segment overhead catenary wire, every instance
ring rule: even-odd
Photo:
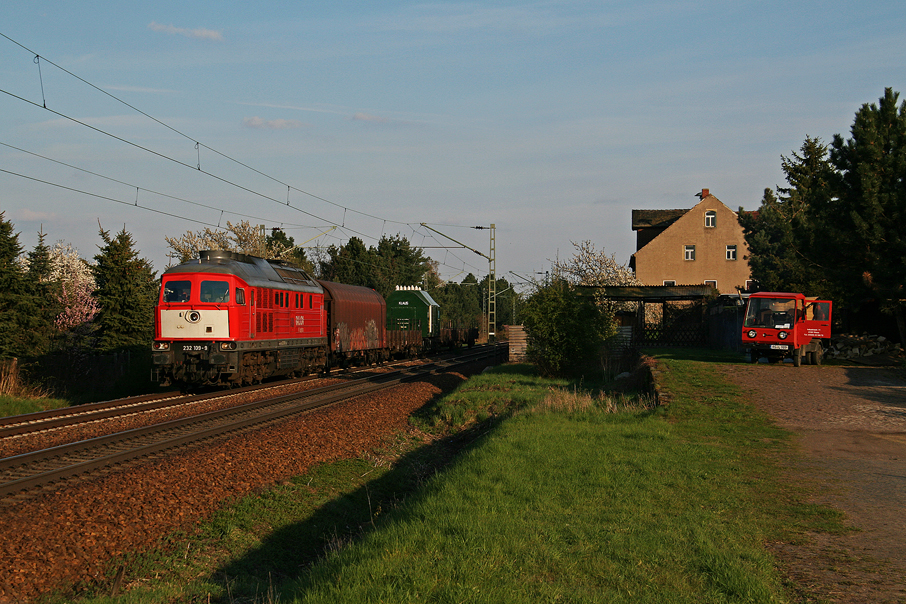
[[[217,207],[154,190],[127,182],[59,160],[0,141],[0,145],[31,156],[60,165],[115,183],[135,188],[137,195],[139,190],[184,203],[221,212],[221,216],[226,213],[245,218],[268,222],[277,222],[276,220],[242,213]],[[291,227],[308,228],[323,228],[316,225],[303,225],[292,223],[285,223]]]
[[[409,226],[415,232],[426,223],[414,226],[410,223],[383,218],[347,207],[284,182],[197,140],[193,137],[177,129],[35,52],[19,42],[0,32],[0,36],[32,54],[34,62],[38,65],[41,87],[42,105],[1,88],[0,92],[20,101],[45,110],[60,117],[148,153],[202,173],[209,177],[257,196],[283,205],[318,220],[368,239],[377,239],[346,225],[346,214],[350,212],[383,222],[382,237],[387,223]],[[58,111],[47,107],[46,98],[40,63],[41,59],[86,85],[171,131],[192,142],[197,152],[195,166],[155,150],[99,128]],[[270,196],[208,171],[202,169],[200,151],[202,147],[257,174],[287,187],[287,199],[285,203]],[[289,194],[292,190],[344,210],[343,220],[339,224],[290,204]],[[121,200],[72,188],[7,170],[1,170],[8,174],[122,204]],[[130,205],[164,215],[217,228],[222,228],[217,225],[144,206],[138,205],[138,195],[140,187],[136,187],[136,201]],[[224,212],[258,220],[264,219],[202,204],[174,196],[144,189],[149,192],[176,200],[221,212],[221,219]],[[36,154],[32,155],[76,169],[83,169]],[[122,184],[128,184],[119,180],[83,170],[88,173]],[[8,145],[4,145],[28,153],[32,153]],[[311,228],[297,224],[295,228]],[[442,225],[457,228],[463,225]],[[450,266],[443,262],[441,266]]]
[[[155,213],[211,227],[217,228],[217,225],[168,212],[144,206],[138,204],[137,198],[135,202],[125,201],[111,197],[85,191],[57,183],[0,168],[0,172],[69,191],[113,202],[138,208]]]

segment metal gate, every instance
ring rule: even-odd
[[[633,330],[633,344],[637,346],[699,346],[706,345],[708,341],[708,326],[704,299],[688,301],[665,301],[653,305],[640,300],[636,316],[637,328]]]

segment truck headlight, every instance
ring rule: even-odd
[[[753,339],[756,337],[757,333],[755,330],[750,330],[747,332],[747,336],[752,339]]]
[[[778,335],[779,339],[784,340],[787,338],[788,334],[788,332],[781,331]]]

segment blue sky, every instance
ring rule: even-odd
[[[732,209],[758,207],[764,188],[783,184],[780,157],[799,149],[807,134],[829,142],[835,133],[847,135],[858,106],[877,101],[887,86],[906,95],[906,9],[903,2],[850,2],[568,1],[547,2],[85,2],[7,2],[0,11],[0,143],[0,206],[30,249],[42,227],[49,243],[67,240],[89,258],[97,252],[98,228],[131,231],[142,254],[160,271],[167,265],[165,238],[250,216],[253,223],[282,227],[300,243],[338,226],[308,244],[341,244],[356,235],[372,246],[382,234],[403,234],[441,263],[441,276],[458,281],[467,273],[487,274],[487,261],[467,250],[434,248],[450,243],[418,225],[423,222],[487,254],[489,233],[462,227],[496,224],[497,273],[509,277],[547,271],[553,258],[570,256],[573,242],[588,240],[626,264],[634,250],[631,209],[692,207],[695,193],[706,187]],[[122,140],[73,122],[70,117]]]

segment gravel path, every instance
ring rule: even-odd
[[[806,366],[760,365],[724,365],[720,368],[729,378],[750,392],[752,401],[781,425],[797,434],[802,454],[798,466],[790,469],[796,477],[800,471],[819,485],[815,500],[842,510],[856,531],[840,536],[820,534],[810,535],[807,544],[775,544],[774,549],[787,567],[787,575],[805,601],[824,601],[844,603],[881,603],[906,602],[906,381],[901,371],[867,366]]]

